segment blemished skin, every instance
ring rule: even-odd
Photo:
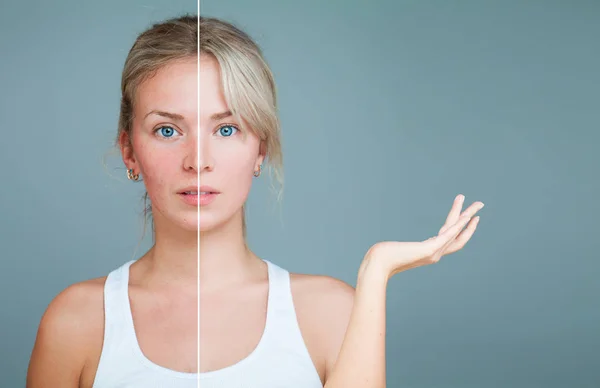
[[[189,204],[182,196],[181,191],[198,185],[198,58],[194,56],[187,59],[171,63],[160,69],[155,76],[144,81],[137,90],[135,104],[131,143],[125,134],[120,139],[123,161],[128,169],[139,175],[151,199],[155,230],[155,245],[130,267],[129,294],[137,338],[142,351],[149,360],[163,367],[184,372],[197,372],[198,312],[198,259],[198,206]],[[92,387],[102,348],[104,327],[103,292],[106,276],[77,283],[68,287],[52,300],[41,320],[27,375],[27,387]]]

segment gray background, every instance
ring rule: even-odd
[[[87,279],[105,275],[111,270],[140,254],[149,247],[149,233],[135,252],[142,235],[142,206],[143,184],[128,181],[119,153],[113,153],[113,142],[117,129],[121,71],[126,56],[137,35],[156,21],[186,13],[198,13],[196,0],[153,0],[103,1],[61,0],[46,2],[3,1],[0,13],[0,50],[1,56],[0,89],[0,116],[4,129],[0,147],[0,161],[2,168],[0,199],[0,240],[2,263],[0,278],[0,357],[0,387],[24,387],[26,372],[39,321],[49,302],[68,285]]]
[[[437,232],[457,192],[486,203],[479,229],[467,248],[435,265],[398,274],[390,283],[388,294],[388,387],[587,387],[600,385],[599,324],[598,201],[598,112],[600,8],[599,2],[441,1],[251,1],[203,0],[201,13],[231,20],[252,34],[263,47],[277,77],[283,126],[286,185],[281,207],[275,204],[266,179],[258,179],[251,194],[248,216],[250,244],[258,254],[292,271],[332,275],[353,284],[364,252],[377,240],[421,240]],[[121,66],[134,37],[155,20],[197,10],[191,1],[74,1],[5,3],[0,14],[0,51],[2,55],[0,114],[6,132],[0,144],[2,175],[0,237],[4,264],[0,280],[2,346],[0,368],[0,387],[22,386],[39,319],[51,298],[71,283],[102,275],[148,248],[148,240],[135,252],[141,233],[141,185],[128,182],[118,154],[103,161],[116,133]]]
[[[280,211],[272,203],[267,180],[260,179],[251,195],[248,218],[250,241],[257,253],[293,271],[333,275],[354,284],[359,263],[370,245],[383,239],[422,240],[438,232],[456,194],[463,192],[470,203],[480,199],[486,204],[477,233],[465,249],[435,265],[398,274],[390,283],[388,294],[388,387],[600,387],[600,292],[598,176],[600,136],[598,132],[600,68],[600,2],[582,1],[263,1],[204,0],[200,13],[233,21],[257,38],[274,70],[279,88],[286,164],[286,186]]]

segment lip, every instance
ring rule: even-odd
[[[208,205],[214,201],[216,197],[220,194],[220,192],[211,186],[203,185],[204,186],[200,186],[200,188],[199,192],[204,192],[208,194],[201,194],[199,200],[199,202],[200,206],[204,206]]]
[[[180,196],[185,203],[191,206],[198,206],[200,201],[199,202],[199,198],[198,194],[189,194],[179,193],[178,195]],[[188,190],[188,191],[192,191],[192,190]],[[197,191],[195,190],[193,190],[193,191]]]
[[[216,189],[210,186],[204,185],[202,186],[200,186],[198,191],[201,192],[206,192],[215,194],[219,194],[220,192]]]
[[[186,192],[199,192],[198,189],[198,185],[192,185],[194,186],[189,186],[179,190],[177,194],[182,198],[183,202],[187,204],[188,205],[197,207],[199,204],[199,195],[197,194],[186,194]]]
[[[199,202],[200,206],[204,206],[208,205],[214,201],[219,194],[220,193],[211,193],[207,194],[201,194],[199,198]]]
[[[221,193],[214,188],[205,185],[200,187],[196,186],[189,186],[185,188],[180,190],[178,193],[186,204],[193,206],[204,206],[209,204]],[[196,192],[199,194],[184,194],[187,192]],[[202,192],[206,192],[207,194],[198,195]]]
[[[198,190],[198,185],[193,185],[195,186],[189,186],[178,191],[178,194],[183,194],[186,192],[198,192],[201,190]]]

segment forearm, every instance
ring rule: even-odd
[[[383,269],[374,263],[365,260],[361,266],[357,281],[353,308],[344,339],[336,363],[330,376],[326,380],[325,388],[381,388],[386,386],[385,354],[386,292],[388,276]]]

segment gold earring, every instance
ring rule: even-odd
[[[255,176],[253,177],[259,177],[261,175],[262,165],[259,165],[259,167],[258,171],[254,171],[253,175]]]
[[[127,172],[127,178],[130,180],[137,181],[139,178],[139,174],[134,174],[133,171],[135,170],[131,169],[128,169]]]

